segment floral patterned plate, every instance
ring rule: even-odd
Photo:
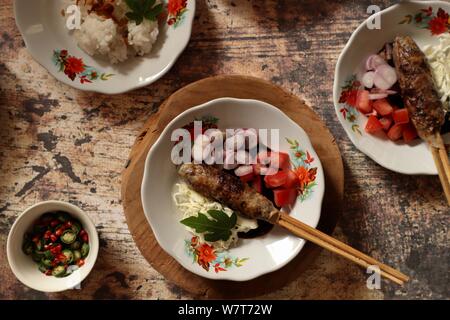
[[[43,0],[14,0],[14,6],[16,22],[24,40],[27,48],[35,60],[47,69],[55,78],[64,83],[81,90],[112,94],[122,93],[145,86],[159,79],[171,68],[188,43],[190,38],[195,9],[195,0],[162,0],[165,4],[164,13],[160,18],[158,38],[151,52],[145,56],[131,58],[124,62],[113,65],[104,59],[90,56],[78,47],[71,32],[66,27],[66,17],[61,14],[76,1],[66,0],[57,1]]]
[[[182,113],[169,123],[147,155],[141,191],[142,204],[148,221],[160,246],[186,269],[198,275],[212,279],[223,279],[239,281],[245,281],[279,269],[293,259],[301,250],[305,241],[276,226],[268,234],[252,239],[240,239],[237,246],[226,251],[217,250],[213,244],[203,243],[195,236],[188,232],[180,222],[181,215],[174,203],[172,197],[173,187],[179,180],[175,166],[171,161],[171,152],[173,145],[171,135],[174,129],[181,128],[195,119],[214,121],[220,129],[233,128],[279,129],[279,150],[289,153],[292,166],[300,181],[299,194],[293,207],[290,211],[291,215],[313,227],[317,226],[320,216],[322,200],[325,188],[323,170],[319,159],[313,148],[307,135],[299,126],[278,109],[271,105],[257,100],[245,100],[230,98],[220,98],[190,109]],[[273,146],[266,141],[263,143]]]
[[[350,139],[357,148],[382,166],[393,171],[406,174],[423,174],[436,175],[437,171],[431,154],[426,144],[418,139],[410,143],[398,142],[392,142],[384,135],[374,135],[366,133],[364,129],[367,118],[345,102],[351,95],[352,90],[359,87],[356,75],[363,71],[363,63],[369,55],[376,53],[383,47],[385,43],[393,41],[396,35],[409,35],[413,37],[420,47],[431,44],[438,44],[438,34],[450,32],[450,23],[448,14],[450,10],[450,3],[442,1],[410,1],[397,4],[374,15],[381,18],[381,29],[368,29],[367,20],[360,25],[352,35],[340,56],[336,67],[333,92],[333,98],[337,116]],[[448,136],[444,139],[449,142]]]

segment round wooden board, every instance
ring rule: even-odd
[[[130,154],[129,160],[122,176],[122,200],[127,223],[130,231],[139,249],[148,262],[169,281],[175,284],[199,298],[233,299],[255,297],[279,289],[298,277],[320,252],[320,248],[310,243],[306,244],[297,257],[286,266],[274,272],[246,282],[219,281],[203,278],[188,271],[179,264],[159,246],[145,217],[141,202],[140,192],[145,160],[149,150],[167,124],[176,116],[187,109],[221,97],[229,97],[253,99],[264,101],[277,107],[303,128],[308,134],[315,150],[319,156],[325,173],[325,195],[318,229],[330,234],[334,229],[341,213],[344,183],[343,165],[339,150],[333,137],[324,124],[309,106],[297,97],[266,81],[251,77],[234,75],[226,75],[203,79],[191,84],[177,91],[164,101],[156,114],[152,115],[137,138]]]

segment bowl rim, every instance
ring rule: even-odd
[[[241,282],[251,280],[280,269],[292,261],[300,252],[306,243],[303,238],[299,245],[296,253],[291,255],[292,256],[276,266],[249,276],[243,276],[238,279],[222,274],[222,277],[219,278],[210,273],[202,274],[190,270],[185,267],[182,261],[172,254],[168,248],[164,245],[158,232],[154,231],[150,218],[145,209],[144,198],[144,190],[148,188],[147,183],[149,171],[151,155],[159,144],[162,142],[164,137],[167,133],[173,123],[185,116],[198,110],[204,109],[208,108],[212,104],[225,102],[242,103],[257,103],[280,114],[298,128],[305,136],[304,144],[317,154],[306,131],[282,111],[273,105],[261,100],[253,99],[245,99],[230,97],[221,97],[206,102],[187,109],[176,116],[167,124],[156,141],[151,147],[147,153],[144,168],[144,172],[140,190],[141,202],[145,217],[157,241],[159,246],[179,264],[188,271],[193,273],[198,276],[213,280],[221,280]],[[319,213],[314,223],[310,224],[313,228],[317,228],[321,217],[323,202],[326,188],[323,167],[319,158],[317,155],[318,165],[322,173],[323,187],[320,192]]]
[[[347,136],[355,147],[361,152],[366,155],[376,163],[381,166],[391,171],[407,175],[437,175],[437,172],[425,171],[419,169],[413,170],[403,170],[403,168],[394,167],[391,163],[382,162],[372,153],[370,148],[363,147],[357,140],[352,132],[345,124],[339,113],[339,109],[338,105],[340,88],[338,78],[339,73],[342,67],[343,59],[354,44],[354,40],[360,32],[366,25],[368,21],[376,17],[381,16],[389,12],[394,11],[402,7],[406,4],[421,5],[426,5],[430,6],[435,5],[440,5],[449,6],[450,3],[444,1],[436,0],[427,1],[425,0],[410,0],[406,2],[400,2],[393,5],[374,14],[363,21],[352,33],[349,39],[340,54],[335,67],[333,89],[333,102],[336,115]]]
[[[195,16],[196,4],[196,0],[191,0],[192,6],[192,12],[189,19],[186,19],[187,25],[183,27],[187,29],[187,36],[185,40],[178,43],[181,43],[180,49],[171,61],[158,73],[151,77],[148,77],[143,81],[123,89],[115,90],[109,90],[110,86],[105,86],[97,89],[80,86],[68,81],[64,77],[62,81],[41,61],[35,53],[35,50],[31,49],[33,46],[26,36],[24,36],[24,32],[19,21],[16,3],[24,0],[14,0],[13,4],[13,8],[15,23],[25,44],[26,49],[33,59],[35,61],[45,69],[52,76],[58,81],[75,89],[87,92],[97,93],[111,95],[123,94],[149,85],[155,82],[165,75],[174,65],[187,46],[191,38],[192,34],[193,24]]]
[[[6,247],[8,264],[9,264],[11,270],[18,280],[24,285],[30,288],[38,291],[51,293],[69,290],[80,284],[91,272],[97,260],[99,249],[99,240],[97,228],[89,215],[80,208],[68,202],[56,200],[48,200],[39,202],[27,208],[18,215],[10,229],[7,239]],[[79,277],[79,282],[75,283],[56,289],[44,289],[41,287],[37,287],[24,280],[16,270],[21,267],[12,264],[12,257],[15,253],[12,252],[12,237],[16,229],[21,222],[22,218],[34,209],[38,207],[49,205],[50,204],[61,206],[62,211],[63,209],[68,207],[75,211],[85,218],[85,220],[95,232],[94,234],[89,234],[89,239],[92,243],[91,250],[93,246],[97,250],[90,251],[92,264],[85,264],[83,267],[85,271],[85,274]],[[46,212],[45,210],[42,214]]]

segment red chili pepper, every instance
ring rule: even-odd
[[[77,261],[77,265],[80,267],[84,265],[85,264],[85,260],[83,259],[81,259]]]
[[[52,242],[56,242],[57,240],[57,236],[53,234],[50,235],[50,239]]]
[[[52,267],[56,267],[59,263],[59,260],[56,258],[54,258],[51,263]]]
[[[81,229],[79,233],[80,236],[84,236],[82,235],[87,234],[85,230],[83,229]]]
[[[57,245],[50,249],[50,252],[54,255],[55,255],[59,254],[62,250],[62,246],[61,244],[57,244]]]
[[[50,270],[46,270],[45,275],[47,275],[47,276],[51,275],[52,271]]]
[[[64,254],[59,254],[58,253],[57,258],[60,262],[64,262],[68,259],[67,258]]]
[[[44,245],[44,250],[51,250],[53,245],[51,242],[50,244],[48,244]]]
[[[69,228],[73,226],[71,225],[73,225],[71,221],[66,221],[68,222],[65,222],[64,226],[65,228]]]
[[[60,222],[59,220],[55,219],[50,222],[50,226],[53,227],[57,226]]]
[[[61,227],[55,231],[55,235],[58,237],[60,237],[64,231],[66,229],[63,227]]]
[[[37,235],[33,237],[32,240],[34,243],[38,243],[40,240],[39,236]]]
[[[81,238],[84,243],[88,243],[89,242],[89,238],[87,232],[85,235],[84,233],[81,237]]]
[[[49,239],[52,233],[50,230],[47,230],[44,234],[44,239]]]

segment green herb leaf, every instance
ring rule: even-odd
[[[158,16],[162,12],[163,8],[163,4],[161,3],[155,6],[156,0],[126,0],[127,5],[131,11],[126,13],[127,18],[132,21],[135,21],[138,26],[142,22],[144,18],[151,21],[156,21]]]
[[[231,235],[231,229],[236,225],[237,217],[236,213],[233,212],[230,218],[225,212],[217,210],[210,210],[206,212],[215,220],[209,219],[206,215],[199,212],[197,217],[193,216],[182,220],[180,222],[188,227],[193,228],[196,232],[201,233],[205,233],[204,237],[206,241],[212,242],[220,240],[227,241]]]

